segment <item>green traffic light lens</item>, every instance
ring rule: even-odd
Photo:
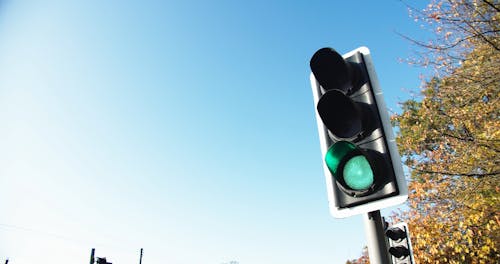
[[[361,155],[357,155],[349,159],[345,164],[343,170],[343,178],[347,186],[354,190],[364,190],[369,188],[373,184],[374,180],[374,176],[373,171],[368,161],[365,157]]]
[[[352,151],[356,149],[355,145],[346,141],[339,141],[331,146],[328,150],[325,157],[325,162],[327,166],[334,176],[337,172],[337,170],[345,156],[346,156]]]
[[[358,148],[353,143],[345,141],[339,141],[332,145],[328,150],[325,157],[325,162],[330,171],[345,192],[351,195],[362,195],[372,187],[375,181],[375,173],[366,154]]]

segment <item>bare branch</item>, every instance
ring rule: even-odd
[[[498,12],[500,12],[500,8],[497,7],[493,4],[486,0],[483,0],[481,1],[485,3],[494,9]]]
[[[457,176],[472,177],[483,177],[496,176],[500,175],[500,171],[496,171],[489,173],[464,173],[458,172],[442,171],[438,171],[419,169],[414,167],[410,168],[420,173],[432,174],[447,175]]]

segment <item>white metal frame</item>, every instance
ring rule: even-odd
[[[375,100],[378,108],[386,140],[393,165],[394,171],[397,181],[399,191],[399,195],[390,197],[360,205],[348,208],[339,208],[336,199],[333,177],[323,159],[323,165],[326,181],[330,212],[335,218],[343,218],[358,214],[370,212],[384,208],[402,204],[407,200],[408,194],[408,189],[402,166],[401,158],[398,151],[387,109],[374,67],[370,52],[367,47],[361,47],[343,55],[344,58],[348,58],[358,52],[362,54],[364,59],[374,93]],[[322,157],[325,157],[328,147],[328,133],[317,111],[315,111],[319,135]],[[314,101],[314,105],[316,105],[321,95],[320,86],[311,72],[310,78]]]

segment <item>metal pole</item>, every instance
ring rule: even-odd
[[[140,253],[140,259],[139,264],[142,264],[143,248],[141,248]]]
[[[90,263],[90,264],[94,264],[95,261],[94,256],[95,252],[95,248],[92,248],[91,252]]]
[[[363,215],[365,230],[367,241],[368,251],[370,263],[375,264],[390,264],[391,262],[390,257],[388,253],[386,241],[384,232],[384,228],[380,212],[381,211],[377,210],[372,212],[369,212]]]

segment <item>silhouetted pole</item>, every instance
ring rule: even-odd
[[[391,260],[389,256],[386,242],[385,238],[384,225],[379,209],[375,211],[366,213],[363,215],[365,230],[367,241],[368,252],[370,263],[377,264],[382,264],[391,263]]]
[[[95,248],[92,248],[91,252],[90,263],[90,264],[94,264],[95,261],[94,256],[95,252]]]
[[[5,264],[8,264],[9,259],[6,259]]]
[[[140,253],[140,259],[139,264],[142,264],[143,248],[141,248]]]

